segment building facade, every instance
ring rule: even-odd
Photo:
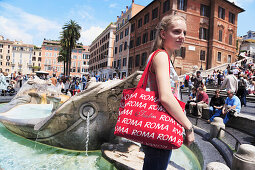
[[[110,23],[102,33],[91,43],[90,48],[90,50],[89,71],[92,76],[98,75],[102,79],[108,79],[113,77],[112,63],[113,61],[113,50],[115,38],[116,26],[114,23]]]
[[[240,50],[241,52],[245,52],[247,57],[253,57],[254,61],[255,59],[255,40],[251,39],[245,39],[247,40],[243,40],[242,45],[241,43]]]
[[[48,72],[49,72],[49,75],[53,75],[54,73],[57,77],[58,76],[64,73],[64,67],[63,62],[58,62],[58,58],[60,49],[60,41],[44,40],[41,48],[42,60],[41,66],[41,70]],[[80,77],[84,74],[87,74],[86,69],[88,69],[87,63],[88,63],[90,55],[89,52],[89,48],[88,46],[84,46],[80,44],[77,44],[76,48],[72,50],[71,61],[71,70],[70,75],[72,76],[76,76]]]
[[[247,33],[247,35],[242,36],[243,41],[244,40],[251,39],[255,40],[255,31],[253,31],[249,30]]]
[[[125,11],[121,11],[121,15],[117,16],[116,27],[115,39],[114,48],[113,61],[112,65],[113,71],[113,77],[118,76],[119,78],[123,78],[123,76],[127,76],[128,74],[128,67],[129,51],[130,31],[130,26],[129,19],[136,15],[138,12],[144,8],[145,7],[134,3],[134,1],[132,1],[132,3],[129,8],[127,5]]]
[[[0,36],[0,69],[2,72],[6,72],[6,73],[10,74],[12,70],[11,69],[12,64],[16,65],[14,64],[16,63],[11,63],[12,53],[12,47],[13,41],[11,41],[8,39],[6,40],[5,41],[3,36]]]
[[[5,40],[3,36],[0,36],[0,69],[4,72],[8,73],[8,75],[15,72],[17,73],[20,72],[24,75],[33,73],[32,72],[32,58],[34,47],[33,45],[29,44],[25,44],[21,41],[10,41],[9,39]]]
[[[41,64],[42,56],[42,52],[41,48],[39,48],[35,46],[34,47],[32,58],[32,72],[39,71],[41,70]]]
[[[143,69],[145,65],[147,57],[151,52],[152,45],[155,38],[156,29],[155,29],[160,20],[166,15],[173,14],[181,15],[186,19],[187,25],[187,30],[186,39],[182,48],[174,53],[172,60],[177,73],[180,75],[191,71],[195,65],[196,66],[201,69],[207,69],[229,62],[233,62],[237,59],[236,52],[237,24],[237,15],[245,10],[226,0],[199,0],[195,1],[191,0],[154,0],[130,20],[131,25],[129,59],[129,74],[137,70]]]

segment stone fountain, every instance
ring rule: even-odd
[[[123,80],[112,80],[105,82],[90,82],[87,89],[68,99],[68,97],[62,94],[47,81],[41,80],[37,78],[28,81],[14,98],[0,110],[0,120],[6,128],[15,133],[26,138],[50,145],[58,147],[76,150],[85,150],[85,145],[88,131],[89,133],[88,150],[94,150],[99,149],[104,142],[109,142],[114,140],[114,136],[113,133],[118,114],[119,103],[120,101],[123,89],[135,87],[140,79],[142,72],[138,71]],[[6,116],[12,109],[20,105],[41,104],[46,104],[52,103],[53,105],[52,111],[49,116],[44,118],[22,119],[16,119]],[[87,129],[88,117],[89,119],[89,129]]]

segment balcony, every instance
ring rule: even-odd
[[[11,63],[11,66],[15,66],[15,63]]]
[[[18,63],[18,66],[22,66],[22,63]]]
[[[32,63],[27,63],[28,68],[29,67],[32,67]]]

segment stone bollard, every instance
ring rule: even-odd
[[[230,168],[226,165],[222,163],[218,162],[211,162],[207,165],[206,170],[230,170]]]
[[[232,168],[232,170],[241,170],[239,169],[248,170],[255,170],[255,146],[247,144],[241,144],[237,152],[233,155]]]
[[[213,139],[211,138],[216,138],[218,133],[219,133],[220,129],[220,128],[225,129],[225,124],[223,123],[223,119],[219,117],[215,117],[213,122],[211,123],[210,130],[210,138]],[[219,135],[220,138],[224,137],[225,133],[224,131],[221,131]]]

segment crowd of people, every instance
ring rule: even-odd
[[[50,80],[53,85],[60,89],[62,93],[72,96],[76,94],[87,88],[87,84],[91,79],[96,82],[106,82],[104,81],[119,79],[117,78],[119,77],[115,76],[111,79],[101,78],[98,74],[93,77],[91,77],[88,75],[83,75],[82,77],[70,76],[57,76],[54,74],[51,76],[44,74],[40,75],[38,75],[40,79],[49,80]],[[15,72],[9,75],[7,73],[3,73],[0,69],[0,91],[2,96],[6,96],[7,94],[11,92],[12,94],[15,93],[15,89],[17,88],[21,88],[23,84],[24,83],[30,78],[34,78],[34,75],[24,75],[20,72],[17,73]],[[126,79],[124,75],[122,79]]]
[[[220,116],[224,119],[224,123],[227,123],[231,116],[235,116],[236,114],[240,113],[241,107],[246,106],[246,99],[247,95],[255,95],[255,69],[253,69],[254,63],[247,63],[247,59],[243,59],[240,66],[237,62],[231,65],[232,66],[228,65],[224,71],[218,70],[219,71],[214,71],[212,75],[208,75],[207,79],[203,79],[200,71],[197,71],[196,76],[192,75],[186,75],[184,78],[184,86],[188,87],[189,91],[189,99],[186,104],[186,110],[187,114],[191,114],[201,119],[203,110],[204,109],[209,107],[209,112],[211,117],[208,121],[208,123],[212,122],[214,118]],[[206,92],[206,87],[213,86],[212,88],[219,88],[215,91],[215,95],[211,99],[209,104],[209,98]],[[225,100],[220,94],[220,89],[226,90],[227,94],[227,98]]]

